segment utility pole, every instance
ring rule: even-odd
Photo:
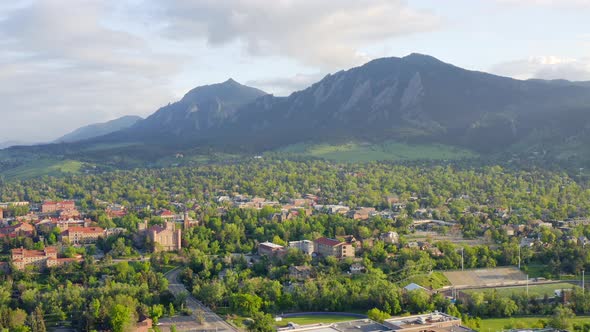
[[[527,273],[526,279],[527,277],[526,284],[526,293],[528,299],[529,293],[529,276]]]
[[[521,247],[522,246],[518,245],[518,267],[520,271],[521,268]]]
[[[461,250],[461,266],[463,272],[464,269],[464,247],[462,247]]]
[[[582,286],[583,294],[585,294],[585,270],[582,270]]]

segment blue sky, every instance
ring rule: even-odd
[[[147,116],[159,107],[177,99],[194,86],[224,81],[229,77],[278,95],[284,95],[313,83],[328,73],[358,65],[375,58],[390,56],[403,56],[413,52],[425,53],[461,67],[524,79],[530,78],[590,80],[590,0],[230,0],[24,0],[0,2],[0,97],[4,105],[0,109],[0,118],[5,124],[0,132],[0,141],[15,140],[34,142],[54,139],[78,127],[130,114]]]

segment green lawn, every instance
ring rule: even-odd
[[[503,318],[499,318],[483,319],[479,331],[486,332],[490,331],[491,332],[505,330],[509,327],[529,328],[533,328],[537,324],[539,320],[547,320],[549,317],[537,316],[535,317],[521,317]],[[573,319],[572,318],[572,323],[590,322],[590,316],[579,316]]]
[[[541,298],[545,296],[553,297],[555,290],[570,289],[574,287],[574,285],[570,283],[563,282],[563,283],[550,284],[534,285],[529,285],[529,295]],[[517,286],[513,287],[505,287],[495,288],[500,296],[509,296],[515,293],[526,293],[526,286]],[[490,292],[492,289],[471,289],[465,291],[465,293],[478,292]]]
[[[364,162],[381,160],[453,160],[471,158],[477,157],[477,154],[471,151],[441,144],[413,145],[387,141],[379,144],[352,142],[337,145],[329,144],[304,144],[302,143],[289,146],[279,150],[280,153],[308,156],[337,161],[356,162]]]
[[[29,178],[47,175],[57,175],[71,173],[78,173],[83,166],[82,162],[71,160],[62,160],[41,159],[37,160],[34,160],[15,168],[6,171],[1,174],[8,180],[15,179],[27,179]]]
[[[413,276],[404,280],[403,282],[400,282],[401,286],[404,286],[411,283],[415,283],[421,286],[426,288],[439,289],[443,287],[451,284],[445,275],[441,272],[433,272],[428,274]]]
[[[279,322],[276,322],[277,327],[282,327],[286,326],[290,322],[295,323],[301,325],[313,324],[322,323],[333,323],[338,322],[355,320],[361,318],[349,316],[329,315],[310,315],[308,316],[304,316],[283,318],[283,320]]]

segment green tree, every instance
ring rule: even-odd
[[[122,304],[116,304],[110,309],[109,316],[110,324],[114,332],[121,332],[125,331],[130,328],[133,322],[133,313],[131,308]]]
[[[246,328],[250,332],[274,332],[274,322],[270,314],[266,314],[262,312],[257,312],[252,315],[253,322]]]
[[[570,308],[559,305],[554,309],[553,314],[549,320],[548,325],[556,329],[565,330],[570,329],[571,325],[571,321],[575,316],[574,312]]]
[[[385,319],[387,319],[391,317],[387,312],[382,311],[377,308],[372,308],[374,309],[370,309],[367,313],[368,318],[375,321],[382,323]]]

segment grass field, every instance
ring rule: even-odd
[[[425,288],[438,289],[442,288],[443,286],[447,286],[451,284],[450,282],[442,272],[433,272],[429,274],[413,276],[407,279],[400,283],[400,285],[404,286],[411,283],[415,283]]]
[[[290,322],[295,323],[301,325],[323,323],[332,323],[359,319],[361,318],[351,316],[329,315],[308,315],[310,316],[289,317],[285,318],[281,321],[276,323],[277,327],[282,327],[286,326]]]
[[[281,153],[308,156],[337,161],[362,162],[381,160],[396,160],[400,161],[411,160],[454,160],[478,157],[475,153],[470,151],[450,146],[438,144],[422,145],[410,145],[388,141],[378,144],[351,142],[339,145],[325,144],[304,144],[302,143],[289,146],[278,151]]]
[[[503,318],[483,319],[479,331],[486,332],[490,331],[491,332],[506,330],[509,326],[521,328],[530,328],[535,327],[536,323],[540,320],[546,320],[549,318],[541,316],[535,317],[523,317]],[[590,316],[580,316],[571,320],[572,323],[590,322]]]
[[[541,298],[545,296],[552,297],[555,295],[555,290],[570,289],[575,285],[568,283],[563,282],[563,283],[550,284],[534,285],[529,285],[529,296],[533,296],[537,298]],[[526,293],[526,286],[518,286],[516,287],[506,287],[494,288],[500,296],[509,296],[513,294],[521,294]],[[494,289],[489,288],[484,289],[474,289],[466,290],[465,293],[480,292],[489,292]]]
[[[497,286],[506,283],[526,280],[526,275],[515,267],[500,267],[496,268],[492,268],[458,271],[450,271],[444,272],[445,275],[454,286],[483,286],[488,285]]]
[[[70,160],[64,160],[40,159],[25,164],[21,166],[7,170],[1,174],[8,180],[17,179],[27,179],[29,178],[47,175],[58,175],[68,173],[78,173],[83,166],[82,162]]]

